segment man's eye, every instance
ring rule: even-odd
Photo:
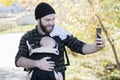
[[[46,19],[46,21],[51,21],[48,19]]]

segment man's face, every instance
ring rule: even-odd
[[[54,23],[55,19],[55,14],[51,14],[46,16],[45,16],[40,19],[39,22],[41,28],[43,32],[48,33],[49,33],[53,30],[54,26],[55,21]]]

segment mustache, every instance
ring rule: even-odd
[[[42,26],[43,26],[41,20],[39,20],[39,25]],[[54,28],[54,24],[50,25],[49,23],[47,26],[53,26]]]
[[[49,26],[55,26],[53,25],[46,25]]]

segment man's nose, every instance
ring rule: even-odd
[[[54,21],[50,21],[49,23],[50,25],[54,25]]]

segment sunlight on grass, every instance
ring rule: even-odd
[[[36,27],[33,25],[20,25],[22,26],[17,26],[9,29],[3,30],[0,31],[0,34],[4,34],[13,33],[19,33],[28,31]]]

